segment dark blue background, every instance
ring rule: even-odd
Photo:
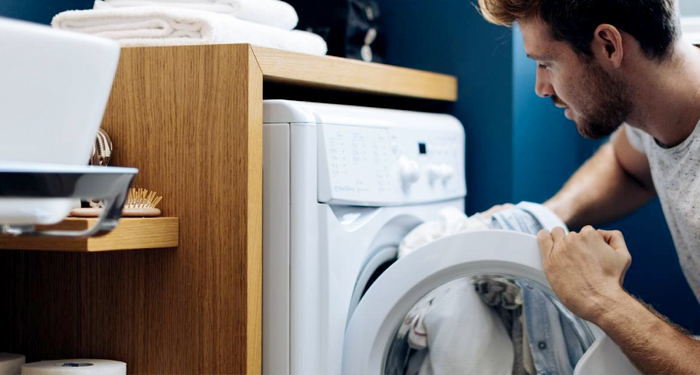
[[[46,24],[50,24],[52,17],[56,14],[65,10],[88,9],[92,8],[94,1],[86,0],[2,0],[0,3],[0,16],[19,19]]]
[[[495,204],[525,200],[541,202],[553,195],[567,179],[599,146],[599,142],[587,141],[578,135],[573,124],[565,119],[561,110],[555,108],[550,101],[538,98],[534,93],[535,64],[526,58],[518,31],[491,25],[484,21],[468,0],[378,0],[384,12],[388,40],[387,63],[391,64],[452,74],[459,78],[460,99],[453,107],[453,112],[465,125],[467,133],[467,174],[469,186],[467,208],[470,213],[484,210]],[[605,226],[622,230],[633,255],[633,264],[627,276],[626,287],[631,292],[652,305],[677,323],[700,334],[700,309],[681,272],[673,245],[658,202],[654,201],[629,218]],[[92,1],[78,0],[3,0],[0,4],[0,15],[48,24],[54,14],[64,10],[92,8]]]

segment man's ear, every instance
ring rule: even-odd
[[[619,30],[615,27],[609,24],[601,24],[595,30],[593,39],[591,43],[591,49],[594,57],[602,64],[611,68],[618,68],[621,66],[624,54],[623,39]]]

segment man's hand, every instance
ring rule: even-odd
[[[488,210],[484,212],[479,213],[479,216],[480,215],[486,219],[490,220],[493,215],[497,212],[504,210],[510,209],[516,207],[512,204],[508,203],[509,204],[497,205],[496,205],[492,207]]]
[[[641,372],[652,374],[700,374],[700,342],[687,336],[624,291],[621,284],[632,261],[621,232],[596,230],[587,225],[578,233],[572,232],[567,236],[562,228],[556,228],[550,233],[543,229],[538,234],[544,268],[551,286],[562,303],[574,314],[599,326],[617,344]]]
[[[575,314],[584,319],[595,323],[601,316],[609,302],[626,293],[621,287],[625,274],[631,263],[631,258],[623,237],[619,231],[597,231],[590,226],[585,226],[580,233],[572,232],[567,236],[562,228],[556,228],[550,233],[545,230],[540,231],[537,236],[540,245],[543,265],[546,275],[553,290],[564,305]]]

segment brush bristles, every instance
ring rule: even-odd
[[[157,196],[157,193],[153,191],[149,191],[143,188],[131,188],[124,206],[124,208],[136,209],[141,208],[155,208],[159,204],[162,199],[162,196]]]

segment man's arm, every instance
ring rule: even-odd
[[[700,374],[700,342],[691,338],[665,319],[622,290],[617,295],[611,298],[609,310],[596,319],[596,323],[613,341],[617,343],[626,355],[644,374]]]
[[[654,197],[656,193],[654,189],[647,157],[633,148],[627,138],[625,131],[621,129],[608,144],[601,147],[592,158],[587,161],[569,180],[559,192],[544,204],[554,212],[571,228],[578,228],[587,224],[599,224],[617,219],[638,209]]]
[[[642,372],[652,374],[700,374],[700,343],[686,335],[624,291],[621,285],[631,262],[631,258],[621,232],[597,231],[587,225],[578,233],[572,232],[567,236],[562,228],[556,228],[550,233],[543,229],[538,235],[544,268],[552,289],[564,305],[576,315],[597,325],[619,346],[627,356]]]

